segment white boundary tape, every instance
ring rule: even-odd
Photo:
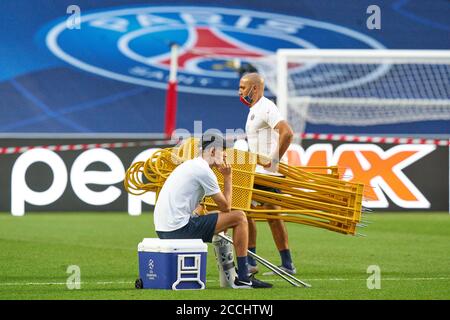
[[[417,138],[395,137],[368,136],[345,135],[343,134],[327,134],[309,133],[300,134],[302,139],[323,140],[331,141],[354,142],[378,143],[389,144],[431,144],[441,146],[450,146],[450,139],[435,139]]]
[[[80,144],[52,145],[28,146],[0,147],[0,155],[20,154],[35,148],[43,148],[57,152],[85,150],[97,148],[113,149],[120,148],[150,146],[158,146],[176,144],[176,142],[167,140],[149,140],[151,141],[129,142],[118,142],[102,143]],[[436,139],[416,138],[394,137],[366,136],[362,136],[338,134],[305,133],[300,135],[302,139],[321,140],[331,141],[352,142],[378,143],[389,144],[431,144],[441,146],[450,146],[450,139]]]
[[[130,142],[118,142],[102,143],[80,144],[53,145],[27,146],[5,147],[0,147],[0,155],[16,154],[20,154],[30,150],[38,148],[42,148],[57,152],[66,151],[72,151],[85,150],[99,148],[111,149],[120,148],[136,147],[149,146],[156,146],[169,145],[175,143],[172,141],[166,140],[150,141]]]

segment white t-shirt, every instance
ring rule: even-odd
[[[274,128],[283,118],[276,105],[270,100],[263,96],[262,96],[258,102],[250,108],[250,111],[248,115],[245,129],[247,135],[249,150],[250,152],[264,155],[272,158],[276,153],[278,149],[279,138],[279,134]],[[273,172],[268,171],[258,164],[255,171],[259,173],[273,174]]]
[[[154,211],[154,222],[156,231],[171,231],[176,230],[184,226],[188,223],[190,217],[204,196],[210,196],[221,192],[219,187],[217,178],[207,162],[203,158],[199,157],[186,161],[173,170],[164,184],[159,194]]]

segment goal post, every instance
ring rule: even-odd
[[[277,104],[282,114],[291,124],[297,133],[303,133],[305,123],[354,126],[378,125],[431,120],[450,120],[450,50],[395,50],[381,49],[373,50],[341,49],[278,49],[276,56],[264,58],[254,63],[265,78],[267,87],[277,96]]]

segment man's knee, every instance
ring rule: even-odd
[[[233,211],[234,217],[235,215],[235,220],[237,224],[247,224],[247,219],[246,215],[243,211],[239,210],[235,210],[237,211]]]

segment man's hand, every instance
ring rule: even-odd
[[[258,155],[258,164],[260,165],[268,171],[273,172],[277,172],[279,167],[279,160],[275,157],[271,158],[267,156]]]
[[[257,162],[257,164],[262,165],[260,166],[266,167],[271,165],[271,161],[270,157],[262,155],[258,155]]]
[[[224,177],[225,178],[231,177],[232,172],[231,165],[229,165],[226,161],[226,153],[223,153],[223,159],[222,163],[218,165],[218,170]]]
[[[223,195],[221,192],[213,196],[213,200],[217,203],[220,211],[227,212],[231,211],[232,188],[232,172],[231,165],[227,164],[226,159],[226,155],[224,152],[223,162],[217,166],[218,171],[223,175],[224,179],[224,190]]]
[[[272,159],[271,161],[264,165],[263,166],[265,169],[271,172],[277,172],[279,168],[279,160],[277,159]]]
[[[223,178],[231,177],[232,171],[231,165],[227,164],[225,161],[217,167],[218,171],[225,177]]]

